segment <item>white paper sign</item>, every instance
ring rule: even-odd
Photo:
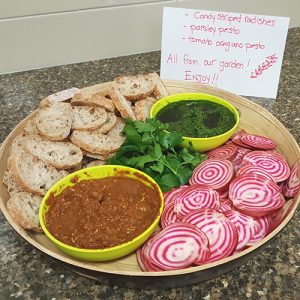
[[[241,95],[276,98],[289,21],[289,18],[248,14],[232,13],[165,7],[163,16],[161,66],[161,78],[200,83],[221,88]]]

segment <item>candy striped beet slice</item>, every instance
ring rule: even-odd
[[[243,174],[238,176],[230,183],[229,188],[229,197],[232,201],[235,208],[240,211],[248,215],[256,217],[261,216],[269,215],[281,208],[285,204],[285,200],[283,196],[280,192],[280,188],[277,184],[263,176],[258,174]]]
[[[288,164],[285,158],[280,154],[276,152],[272,151],[262,151],[259,150],[250,152],[243,157],[243,165],[251,165],[256,166],[261,168],[265,171],[270,175],[271,175],[275,182],[280,182],[286,180],[290,175],[290,169]]]
[[[231,143],[230,144],[226,144],[209,151],[207,153],[208,158],[217,158],[231,160],[231,161],[234,159],[238,152],[237,146],[235,144]]]
[[[292,166],[290,175],[286,182],[284,183],[283,188],[283,193],[285,197],[290,198],[296,197],[300,190],[300,166],[297,162]]]
[[[214,189],[219,191],[227,188],[228,184],[234,176],[234,169],[233,165],[229,160],[219,159],[207,159],[197,166],[193,172],[192,176],[190,180],[190,185],[202,184],[206,184],[210,186]]]
[[[184,189],[177,197],[175,201],[174,210],[177,215],[178,219],[180,220],[187,214],[191,211],[196,209],[203,208],[211,208],[218,209],[220,205],[219,196],[218,192],[211,188],[210,186],[202,184],[194,185]]]
[[[210,258],[206,261],[208,262],[216,261],[229,256],[233,253],[236,248],[238,240],[238,234],[237,230],[235,226],[229,219],[225,217],[223,213],[220,213],[213,209],[209,208],[203,208],[191,212],[183,218],[183,222],[185,222],[196,225],[199,228],[206,234],[209,240],[210,250]]]
[[[277,143],[273,140],[269,138],[258,135],[250,134],[244,134],[240,136],[240,142],[241,142],[246,145],[252,147],[256,149],[269,150],[275,149],[277,147]]]
[[[154,236],[150,243],[145,246],[144,254],[147,260],[152,264],[164,270],[173,270],[185,268],[191,266],[194,262],[200,263],[208,260],[210,253],[208,238],[201,230],[194,225],[186,223],[176,223],[167,227]]]
[[[164,208],[162,213],[160,223],[161,221],[161,227],[164,228],[172,224],[177,222],[178,220],[177,215],[174,211],[174,202],[169,202]]]

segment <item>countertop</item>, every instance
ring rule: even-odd
[[[104,284],[97,280],[86,278],[71,271],[62,264],[36,249],[21,238],[12,228],[0,211],[0,299],[182,299],[300,299],[300,257],[300,212],[299,208],[292,220],[268,246],[259,252],[245,264],[215,279],[185,287],[179,288],[154,290],[132,289],[117,286]],[[158,72],[160,65],[160,51],[88,62],[41,69],[4,75],[0,75],[0,144],[4,141],[9,132],[26,116],[36,108],[41,99],[52,93],[71,87],[82,87],[110,80],[119,75],[132,75],[140,73]],[[246,97],[267,109],[279,119],[291,133],[299,144],[300,138],[300,28],[294,28],[289,30],[280,79],[278,96],[276,100],[262,98]]]

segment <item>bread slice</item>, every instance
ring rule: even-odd
[[[110,136],[121,136],[121,134],[125,126],[125,120],[123,118],[119,117],[118,116],[116,123],[116,124],[107,134]]]
[[[107,161],[110,158],[116,153],[114,152],[108,154],[104,154],[106,155],[102,154],[92,153],[87,151],[83,151],[83,153],[86,157],[95,159],[103,161]]]
[[[25,132],[22,133],[16,136],[13,140],[11,144],[10,154],[13,155],[18,153],[24,150],[24,146],[27,138],[31,136],[31,135]]]
[[[101,165],[105,165],[106,163],[105,161],[99,160],[95,160],[90,162],[84,166],[82,167],[85,168],[92,167]]]
[[[10,215],[15,222],[25,229],[32,230],[39,232],[41,231],[39,220],[39,209],[42,199],[42,197],[26,192],[20,192],[16,193],[10,197],[7,203],[7,210]]]
[[[156,99],[154,98],[147,97],[147,99],[145,100],[141,100],[135,103],[135,113],[137,120],[141,120],[143,121],[150,117],[150,111],[152,106],[156,101]]]
[[[154,96],[155,94],[156,99],[160,99],[165,97],[169,95],[169,93],[160,77],[157,73],[151,73],[147,75],[151,78],[155,85],[153,92]]]
[[[8,158],[7,168],[13,175],[18,185],[25,191],[31,192],[40,195],[45,195],[45,194],[51,186],[59,180],[64,177],[65,172],[61,173],[55,169],[52,165],[46,163],[34,156],[21,150],[18,154],[12,155]]]
[[[50,164],[58,169],[68,169],[74,167],[80,163],[83,157],[82,150],[71,142],[55,141],[51,141],[44,139],[36,139],[32,137],[28,137],[25,141],[24,146],[24,150],[34,156]]]
[[[153,82],[152,78],[146,75],[138,75],[134,76],[123,76],[115,78],[114,83],[115,81],[115,86],[127,100],[135,101],[139,100],[144,99],[153,92],[155,87],[155,83]]]
[[[74,87],[72,88],[60,91],[54,94],[48,96],[44,99],[41,101],[39,106],[42,107],[54,104],[55,103],[65,101],[70,99],[80,92],[80,89]]]
[[[100,133],[104,133],[104,134],[110,131],[115,126],[117,122],[117,118],[115,114],[111,112],[108,112],[107,115],[108,117],[106,123],[105,123],[100,127],[93,131]]]
[[[103,92],[98,92],[88,97],[84,97],[80,94],[76,95],[71,101],[72,106],[78,105],[87,106],[94,106],[103,108],[108,111],[113,112],[116,110],[115,106],[112,100],[109,97],[111,96],[103,96]]]
[[[6,169],[4,173],[3,180],[4,185],[6,185],[8,194],[11,196],[15,194],[23,191],[23,190],[17,183],[10,171]]]
[[[118,150],[123,142],[123,139],[120,137],[114,137],[99,133],[96,133],[92,131],[74,130],[71,135],[70,138],[73,143],[83,149],[89,152],[107,155]]]
[[[26,133],[31,134],[38,135],[39,133],[38,129],[36,125],[36,115],[35,115],[31,118],[25,123],[24,130]]]
[[[80,106],[73,106],[72,108],[73,116],[72,125],[71,129],[84,129],[93,130],[98,128],[102,126],[106,121],[108,116],[107,117],[107,112],[102,108],[98,107]]]
[[[62,140],[66,138],[69,134],[71,129],[72,121],[72,109],[70,103],[58,102],[51,105],[45,106],[39,109],[36,120],[36,123],[39,133],[43,136],[51,140]]]
[[[121,93],[115,86],[113,86],[110,93],[111,95],[112,100],[117,109],[120,113],[123,118],[129,118],[133,120],[136,120],[136,117],[133,110],[133,107],[130,101],[126,100],[126,99]]]

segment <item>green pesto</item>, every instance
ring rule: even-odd
[[[156,118],[163,123],[168,123],[170,127],[170,130],[174,130],[180,132],[183,136],[190,137],[201,138],[210,137],[222,134],[231,129],[236,124],[236,119],[233,113],[227,108],[219,104],[205,100],[200,101],[194,100],[188,101],[180,101],[169,104],[157,113]]]

